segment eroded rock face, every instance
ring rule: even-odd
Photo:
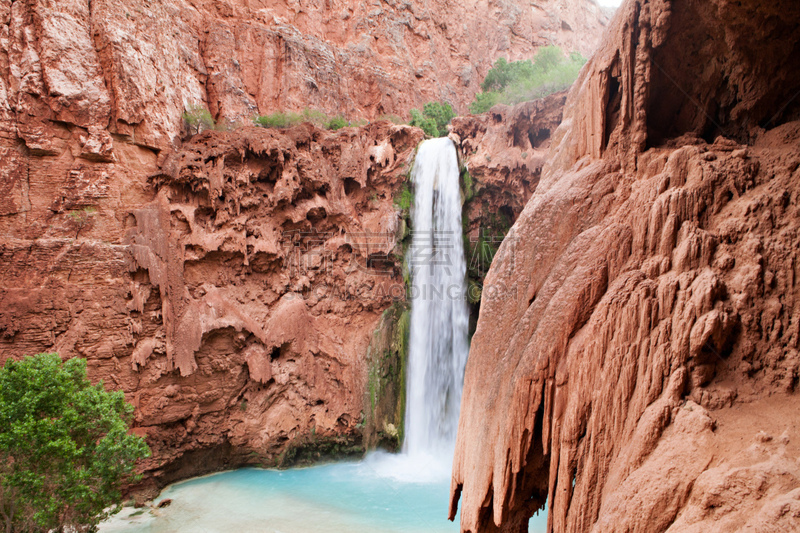
[[[605,41],[572,88],[539,185],[500,249],[486,278],[480,317],[468,361],[453,478],[451,517],[460,498],[462,531],[526,531],[528,517],[546,502],[551,531],[630,531],[795,530],[800,522],[800,432],[796,391],[800,369],[798,261],[800,217],[800,104],[791,98],[800,87],[792,57],[800,41],[800,11],[795,3],[630,1],[618,12]]]
[[[459,149],[461,163],[469,174],[465,201],[466,209],[466,232],[471,240],[476,241],[482,229],[492,229],[500,217],[510,227],[519,215],[538,184],[550,145],[552,134],[561,122],[566,93],[562,92],[540,99],[511,106],[497,105],[488,113],[453,118],[451,125],[451,136]]]
[[[404,181],[422,130],[383,122],[360,128],[346,128],[334,134],[305,125],[283,132],[253,128],[201,134],[165,159],[146,183],[115,181],[120,165],[93,162],[64,185],[48,209],[26,212],[33,223],[0,245],[3,262],[0,321],[2,359],[46,351],[87,357],[90,377],[123,390],[136,407],[134,430],[146,437],[154,456],[141,464],[147,476],[143,488],[154,488],[174,479],[235,464],[274,464],[291,460],[285,453],[299,447],[341,453],[360,444],[368,360],[364,357],[383,311],[406,294],[396,245],[402,222],[393,197]],[[138,200],[117,211],[114,203],[138,194]]]
[[[458,110],[466,107],[494,59],[530,57],[538,47],[552,43],[589,55],[608,20],[592,2],[551,1],[523,6],[513,2],[396,3],[139,0],[0,0],[0,360],[45,351],[88,358],[90,377],[124,390],[137,407],[135,430],[146,435],[155,455],[143,465],[149,487],[229,464],[284,461],[288,450],[300,444],[313,453],[350,448],[358,437],[368,378],[368,347],[389,304],[405,295],[394,246],[403,224],[392,201],[422,133],[385,122],[331,134],[305,126],[279,133],[243,127],[254,115],[311,108],[353,119],[403,114],[429,100],[449,100]],[[207,108],[229,132],[211,132],[189,139],[182,115],[192,103]],[[376,437],[391,409],[388,399],[366,433]]]

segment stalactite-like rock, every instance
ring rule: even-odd
[[[800,45],[800,11],[795,3],[658,1],[630,0],[618,12],[602,45],[571,90],[539,185],[500,249],[485,280],[481,312],[468,363],[452,486],[451,517],[460,499],[462,531],[526,531],[528,517],[547,502],[550,529],[557,532],[622,531],[794,530],[800,523],[800,471],[796,389],[800,372],[797,275],[800,217],[800,103],[791,97],[800,89],[795,53]]]

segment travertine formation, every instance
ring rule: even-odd
[[[334,134],[305,125],[283,133],[252,127],[229,133],[207,131],[168,156],[143,188],[154,197],[115,211],[113,201],[130,193],[106,174],[105,163],[93,166],[62,187],[50,218],[36,220],[48,234],[35,238],[5,238],[0,246],[3,264],[0,321],[4,357],[53,350],[65,356],[86,356],[91,376],[123,390],[136,407],[135,431],[146,436],[154,456],[143,463],[147,487],[228,464],[274,464],[291,460],[283,454],[290,449],[322,447],[322,451],[341,453],[358,444],[364,406],[367,347],[384,309],[406,296],[396,244],[402,223],[392,198],[403,182],[421,133],[419,129],[382,122],[363,128],[346,128]]]
[[[608,18],[593,2],[546,1],[386,2],[220,0],[0,0],[0,360],[45,351],[88,358],[90,377],[123,390],[136,406],[135,430],[145,435],[155,455],[143,465],[146,488],[229,464],[290,462],[294,450],[339,454],[354,447],[363,432],[371,443],[393,434],[392,411],[399,393],[393,385],[373,405],[366,405],[371,375],[388,370],[376,351],[380,346],[397,355],[392,303],[405,297],[397,240],[406,229],[395,202],[422,132],[384,122],[329,133],[304,125],[282,133],[247,127],[253,115],[310,108],[354,120],[401,114],[430,100],[446,100],[463,111],[495,58],[529,58],[539,46],[555,44],[590,55]],[[190,137],[182,115],[192,104],[208,108],[223,130]]]
[[[550,145],[552,135],[561,122],[566,93],[560,92],[535,101],[525,102],[512,106],[496,105],[488,113],[453,118],[450,135],[458,147],[462,165],[469,174],[464,180],[467,188],[465,201],[465,229],[471,241],[476,241],[481,230],[498,231],[497,226],[504,223],[510,225],[516,220],[538,184]]]
[[[551,531],[793,531],[800,528],[800,424],[796,389],[800,375],[800,209],[800,73],[795,65],[800,42],[800,7],[794,2],[629,0],[619,11],[604,42],[572,88],[539,185],[503,244],[486,278],[480,317],[469,357],[453,476],[451,517],[460,498],[462,531],[527,531],[528,517],[546,503]]]

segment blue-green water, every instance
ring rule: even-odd
[[[411,310],[405,443],[401,454],[372,453],[362,461],[280,471],[255,469],[244,469],[190,480],[168,487],[156,501],[173,500],[169,507],[141,510],[128,509],[100,527],[102,532],[151,533],[209,532],[324,533],[436,533],[459,532],[459,524],[447,521],[450,477],[464,373],[468,352],[468,310],[464,296],[466,264],[461,241],[461,196],[456,148],[451,140],[444,138],[425,141],[420,147],[414,164],[415,202],[410,266],[414,267]],[[531,533],[545,532],[544,514],[531,520]]]
[[[279,471],[250,468],[216,474],[175,484],[165,489],[155,501],[171,498],[172,504],[162,509],[145,510],[136,516],[129,516],[138,511],[128,508],[101,526],[100,532],[153,533],[205,532],[328,533],[432,533],[459,532],[458,524],[447,520],[449,477],[430,465],[405,463],[402,455],[374,454],[359,463],[341,463]],[[544,532],[544,517],[532,518],[530,532]]]

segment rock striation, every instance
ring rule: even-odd
[[[539,46],[555,44],[590,55],[608,21],[604,12],[592,1],[498,2],[356,2],[172,0],[92,0],[3,0],[0,4],[0,127],[10,139],[18,136],[34,153],[61,154],[58,140],[71,133],[80,138],[81,154],[90,158],[113,159],[114,138],[161,150],[177,143],[183,135],[181,116],[192,103],[208,108],[216,120],[230,125],[249,122],[254,115],[311,108],[350,119],[374,119],[385,114],[404,115],[430,100],[445,100],[464,111],[496,57],[530,57]]]
[[[527,531],[528,518],[546,503],[550,531],[790,531],[800,527],[800,427],[796,418],[800,369],[800,287],[798,283],[800,204],[800,76],[795,59],[800,43],[800,10],[794,2],[666,1],[630,0],[618,11],[602,44],[571,90],[537,187],[500,249],[485,280],[480,316],[468,361],[452,484],[451,519],[460,500],[462,532]]]

